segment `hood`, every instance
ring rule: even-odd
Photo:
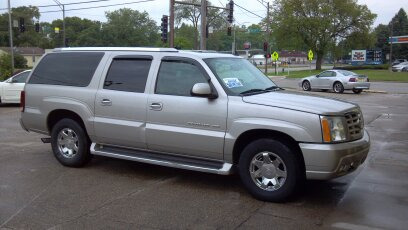
[[[312,96],[307,94],[294,92],[282,91],[275,91],[273,92],[259,94],[248,96],[243,96],[243,101],[247,103],[263,105],[283,108],[300,111],[317,114],[328,115],[332,115],[343,114],[346,112],[359,106],[352,103],[335,99],[318,96]]]
[[[408,67],[408,65],[396,64],[398,65],[394,65],[393,68],[399,68]]]

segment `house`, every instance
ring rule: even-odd
[[[281,62],[293,64],[307,64],[308,62],[307,53],[302,51],[286,51],[284,50],[279,52],[279,59]]]
[[[44,49],[37,47],[15,47],[14,49],[14,53],[22,55],[27,61],[27,67],[32,68],[40,58],[45,52]],[[0,54],[6,53],[10,53],[10,48],[8,47],[0,47]]]

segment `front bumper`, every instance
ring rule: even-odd
[[[320,144],[300,143],[299,145],[302,151],[305,162],[307,179],[325,180],[345,175],[353,171],[364,162],[369,151],[370,143],[370,138],[368,132],[364,130],[363,138],[352,142],[333,144]]]
[[[370,83],[368,82],[346,82],[344,85],[344,89],[348,90],[355,89],[369,89],[370,87]]]

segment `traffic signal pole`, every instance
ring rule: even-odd
[[[10,46],[11,62],[11,76],[14,72],[14,58],[13,41],[12,24],[11,19],[12,19],[11,14],[10,4],[10,0],[8,0],[8,9],[9,25],[9,36]]]
[[[174,16],[174,10],[175,0],[170,0],[170,4],[169,11],[170,9],[169,16],[170,14],[169,21],[170,19],[169,25],[170,29],[169,34],[169,46],[170,48],[174,48]]]
[[[268,71],[267,63],[268,61],[268,55],[267,55],[269,51],[269,43],[268,45],[269,40],[269,32],[270,34],[269,29],[269,2],[267,2],[267,14],[266,33],[267,33],[266,36],[266,43],[267,41],[268,46],[265,56],[265,75],[267,75]]]
[[[200,43],[200,50],[206,50],[206,37],[207,15],[207,0],[201,0],[201,26]]]

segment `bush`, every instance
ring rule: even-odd
[[[379,69],[384,70],[389,69],[389,64],[383,64],[381,65],[366,65],[354,66],[350,66],[334,67],[333,69],[350,70],[355,70],[372,69]]]
[[[4,54],[0,56],[0,80],[3,80],[8,78],[12,75],[11,70],[11,55],[9,54]],[[22,55],[16,54],[15,53],[14,59],[14,63],[16,70],[17,68],[21,69],[26,68],[27,61]]]

